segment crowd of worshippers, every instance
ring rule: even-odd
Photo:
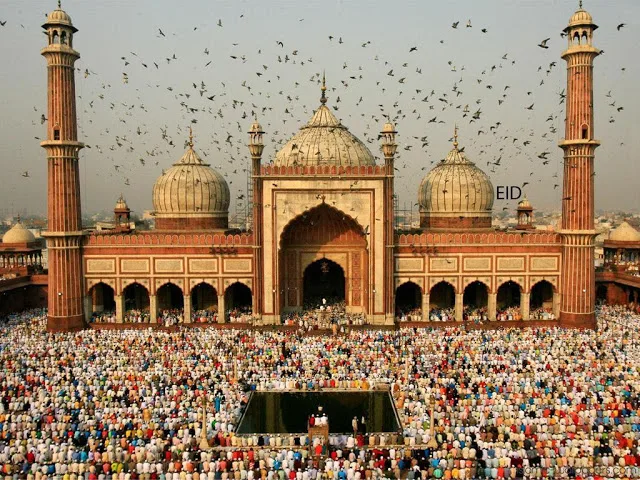
[[[70,334],[50,334],[45,331],[46,311],[36,310],[6,317],[0,325],[0,468],[5,478],[91,480],[158,480],[325,478],[635,478],[640,467],[640,315],[630,308],[600,306],[598,331],[568,330],[552,327],[466,331],[458,326],[443,328],[402,328],[394,331],[356,330],[344,336],[300,335],[295,331],[258,331],[238,329],[106,330],[88,329]],[[389,387],[403,427],[396,433],[330,433],[326,456],[319,458],[309,451],[307,434],[267,435],[237,435],[235,429],[253,390],[375,389]],[[202,445],[203,410],[207,446]]]
[[[354,312],[347,312],[346,301],[335,298],[329,297],[310,301],[305,303],[301,311],[296,311],[286,312],[281,315],[282,324],[286,326],[295,326],[298,330],[309,332],[315,330],[332,330],[334,334],[338,332],[346,332],[348,326],[363,325],[367,322],[364,313]]]
[[[157,323],[167,327],[178,325],[184,323],[184,309],[159,309],[157,316]],[[230,323],[237,323],[250,324],[254,321],[250,306],[243,308],[237,308],[227,311],[226,317]],[[148,309],[131,309],[124,312],[123,319],[124,323],[151,323],[151,318],[150,313]],[[218,323],[218,314],[217,309],[202,309],[191,312],[191,323]],[[90,318],[90,323],[117,323],[116,311],[110,310],[106,310],[101,312],[93,312]]]
[[[401,308],[396,310],[396,320],[400,322],[418,322],[422,321],[422,310],[419,308]]]

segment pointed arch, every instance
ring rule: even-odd
[[[396,318],[409,318],[410,320],[414,317],[422,318],[422,290],[420,286],[411,281],[407,281],[398,286],[395,293],[395,300]]]
[[[239,281],[237,281],[227,286],[224,296],[225,298],[225,308],[226,312],[220,312],[221,315],[225,315],[225,321],[230,320],[231,321],[249,317],[252,315],[252,291],[246,284]]]
[[[111,320],[114,316],[116,307],[115,300],[115,293],[113,287],[101,281],[95,284],[90,288],[89,293],[92,309],[91,313],[93,321],[106,321]]]
[[[445,311],[453,314],[453,310],[455,307],[455,297],[456,291],[454,286],[449,282],[443,280],[431,286],[429,298],[429,306],[430,316],[435,315],[441,316],[441,312]]]
[[[150,305],[150,298],[148,289],[137,281],[129,284],[123,289],[122,294],[124,297],[124,321],[127,322],[145,323],[150,321],[149,309]]]
[[[363,246],[366,248],[367,243],[365,230],[354,218],[338,209],[323,202],[319,205],[307,210],[290,220],[283,230],[280,237],[280,247],[295,245],[330,245],[334,244]]]
[[[496,302],[497,314],[497,320],[516,320],[516,318],[520,313],[520,308],[522,288],[518,283],[512,280],[508,280],[500,285],[497,290]]]
[[[157,304],[160,312],[170,310],[182,310],[184,307],[184,297],[182,289],[179,286],[172,282],[167,282],[156,289]]]

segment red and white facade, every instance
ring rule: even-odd
[[[309,123],[278,153],[272,165],[262,165],[263,133],[258,123],[249,132],[253,179],[253,229],[243,234],[226,229],[229,191],[223,178],[200,160],[190,140],[186,154],[153,189],[154,207],[163,214],[154,231],[141,232],[118,231],[83,235],[81,229],[77,154],[82,145],[76,138],[73,62],[79,57],[70,44],[75,29],[65,13],[56,9],[46,22],[49,44],[43,51],[49,65],[49,129],[46,143],[49,168],[49,328],[54,331],[80,328],[94,311],[113,310],[113,323],[125,322],[127,309],[147,309],[149,322],[158,322],[158,311],[178,303],[188,324],[193,310],[214,307],[222,313],[239,299],[234,296],[248,292],[255,325],[279,325],[283,314],[303,309],[310,267],[319,262],[335,263],[342,273],[346,311],[362,314],[370,325],[394,325],[402,301],[414,306],[420,321],[430,321],[430,311],[450,310],[452,321],[463,322],[472,305],[493,322],[507,309],[518,309],[518,320],[528,322],[534,308],[549,310],[561,325],[594,328],[593,217],[593,155],[598,142],[593,139],[592,62],[599,51],[590,45],[594,26],[586,12],[578,10],[567,28],[571,44],[563,54],[568,63],[566,140],[561,143],[565,156],[562,232],[540,232],[530,225],[517,231],[497,232],[489,226],[494,193],[489,178],[464,156],[456,141],[446,163],[421,186],[420,203],[424,206],[422,232],[400,234],[394,230],[394,178],[395,130],[387,123],[381,131],[384,164],[377,163],[365,145],[348,132],[327,107],[323,81],[321,104]],[[456,177],[458,187],[447,196],[436,198],[432,196],[450,181],[449,174]],[[205,189],[194,179],[193,170],[208,181]],[[469,192],[482,192],[469,201]],[[180,186],[174,195],[171,185]]]

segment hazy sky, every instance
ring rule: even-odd
[[[111,210],[121,191],[135,212],[152,208],[151,193],[154,180],[183,154],[189,124],[194,127],[195,147],[206,161],[225,175],[234,198],[244,193],[248,161],[247,134],[254,112],[266,131],[263,163],[271,160],[278,148],[308,120],[319,103],[319,73],[326,70],[329,103],[337,117],[381,159],[377,135],[384,122],[383,113],[395,119],[400,143],[396,187],[401,203],[414,204],[420,179],[448,152],[455,121],[460,125],[460,143],[470,159],[492,176],[493,185],[530,183],[525,190],[535,207],[560,207],[562,151],[557,145],[564,135],[564,109],[559,95],[566,86],[566,66],[560,55],[568,43],[559,35],[579,3],[573,0],[330,1],[204,1],[129,0],[97,1],[63,0],[63,6],[79,30],[73,41],[81,56],[76,73],[79,138],[90,147],[81,151],[80,167],[83,211]],[[53,0],[3,0],[0,10],[0,57],[4,68],[0,69],[0,164],[2,171],[0,206],[46,213],[46,158],[39,142],[46,133],[40,117],[46,110],[46,60],[38,54],[46,42],[40,26],[57,3]],[[640,203],[637,159],[640,110],[638,49],[640,45],[640,4],[637,0],[603,1],[585,0],[584,5],[599,26],[593,43],[606,52],[595,60],[595,137],[603,142],[596,152],[596,208],[636,209]],[[497,199],[493,209],[513,208],[515,203]],[[536,156],[545,151],[550,152],[547,166]],[[549,36],[548,50],[537,45]],[[479,120],[471,121],[475,111],[481,111]],[[486,165],[502,157],[499,165]]]

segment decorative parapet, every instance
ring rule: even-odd
[[[253,243],[253,235],[249,234],[239,234],[193,233],[162,233],[147,232],[143,233],[102,235],[88,235],[84,237],[84,246],[139,245],[190,246],[234,246],[238,247],[245,246],[250,247]]]
[[[372,166],[341,166],[329,165],[307,166],[292,166],[262,165],[260,172],[261,176],[307,176],[312,175],[347,176],[351,175],[364,176],[383,176],[387,174],[385,166],[378,165]]]
[[[461,232],[426,233],[416,234],[404,234],[396,235],[396,246],[400,247],[405,246],[417,246],[445,245],[449,244],[454,245],[467,244],[471,245],[484,244],[519,245],[543,244],[556,245],[561,245],[561,238],[559,234],[555,232],[518,232],[485,232],[487,233]]]

